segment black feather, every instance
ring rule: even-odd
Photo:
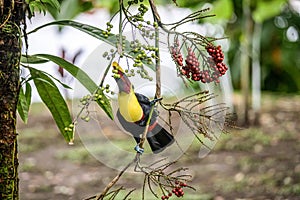
[[[132,135],[138,144],[140,141],[141,136],[143,133],[148,120],[151,108],[151,103],[149,99],[145,96],[141,94],[137,93],[135,93],[138,100],[143,110],[144,115],[143,119],[139,121],[134,123],[126,121],[118,110],[117,113],[117,117],[119,121],[125,130],[132,134]],[[170,133],[157,123],[157,120],[158,114],[156,110],[154,110],[151,117],[150,126],[156,123],[151,131],[147,133],[147,140],[150,146],[153,153],[158,153],[164,150],[167,146],[171,145],[174,141],[174,138]]]

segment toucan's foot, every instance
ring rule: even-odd
[[[151,102],[150,100],[150,105],[152,106],[157,102],[162,100],[164,98],[160,97],[162,98],[157,98],[152,100]]]
[[[139,147],[139,145],[136,145],[134,149],[135,150],[139,153],[142,154],[144,153],[144,149]]]

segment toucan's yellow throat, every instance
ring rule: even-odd
[[[113,70],[115,80],[116,80],[119,90],[118,100],[119,108],[121,114],[127,122],[136,122],[142,119],[143,115],[143,111],[134,92],[134,90],[132,85],[130,81],[124,72],[124,70],[120,67],[118,63],[114,62],[113,61],[113,65],[114,71]]]

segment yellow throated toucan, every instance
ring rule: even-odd
[[[122,69],[117,62],[113,62],[114,73],[115,73],[114,77],[117,83],[119,90],[118,98],[118,102],[119,108],[117,112],[117,117],[119,121],[125,130],[132,134],[138,145],[142,135],[145,129],[149,116],[152,105],[151,101],[145,96],[141,94],[134,92],[134,88],[130,81]],[[174,142],[174,137],[166,130],[158,124],[158,119],[157,121],[158,114],[155,109],[152,114],[147,134],[147,140],[150,146],[153,153],[159,153]]]

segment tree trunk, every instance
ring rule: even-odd
[[[249,86],[250,78],[250,64],[251,46],[251,42],[253,31],[253,22],[251,16],[250,0],[243,0],[244,25],[242,33],[241,42],[241,79],[242,101],[242,116],[241,123],[244,125],[249,125],[249,98],[250,90]]]
[[[24,4],[23,0],[0,0],[0,160],[1,158],[0,167],[0,199],[19,199],[18,190],[18,163],[17,144],[16,121],[16,113],[20,83],[19,80],[19,65],[21,53],[21,33],[20,25],[23,21],[24,17]]]
[[[256,22],[254,28],[252,42],[252,106],[254,113],[254,125],[259,125],[260,121],[261,99],[261,75],[260,54],[260,49],[262,29],[262,23],[260,23]]]

